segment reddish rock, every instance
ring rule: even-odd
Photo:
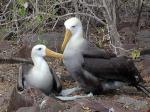
[[[33,106],[31,105],[33,105],[33,101],[32,97],[28,96],[25,96],[18,93],[15,87],[11,90],[13,91],[10,91],[10,95],[6,95],[8,96],[8,99],[9,103],[7,108],[8,112],[14,111],[21,107]]]

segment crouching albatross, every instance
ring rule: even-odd
[[[29,61],[25,60],[18,60],[20,61],[14,60],[15,61],[20,62],[24,62],[26,63],[21,66],[19,71],[20,71],[18,79],[18,88],[19,90],[23,90],[24,88],[28,88],[33,87],[39,89],[47,95],[49,95],[53,92],[57,93],[62,96],[54,96],[57,98],[61,100],[72,100],[80,98],[90,97],[93,95],[91,94],[83,96],[66,96],[72,93],[72,89],[70,90],[71,89],[62,90],[62,86],[58,77],[57,76],[48,65],[46,61],[44,60],[44,56],[48,56],[58,58],[63,59],[63,55],[55,52],[51,50],[50,50],[43,45],[37,45],[33,47],[31,52],[31,56],[33,63]],[[42,107],[42,105],[48,100],[44,100],[41,104],[40,106]]]
[[[62,54],[60,54],[48,49],[45,45],[37,45],[33,47],[31,52],[31,56],[33,63],[34,64],[24,64],[21,66],[19,71],[20,71],[19,75],[18,84],[18,88],[19,90],[23,90],[25,88],[34,87],[39,89],[47,95],[48,95],[53,91],[59,93],[61,91],[62,87],[62,86],[59,79],[56,75],[48,65],[46,61],[44,59],[45,56],[48,56],[57,58],[61,58],[63,57]]]
[[[72,76],[80,85],[85,91],[86,92],[93,92],[93,94],[100,94],[101,92],[113,89],[116,89],[126,84],[130,86],[133,86],[142,91],[146,94],[149,95],[150,92],[142,85],[143,80],[134,64],[132,60],[131,60],[126,57],[116,57],[116,55],[112,53],[109,53],[102,49],[95,47],[89,42],[85,39],[83,37],[83,30],[81,21],[78,18],[74,17],[65,21],[64,25],[65,25],[66,30],[64,40],[62,46],[63,56],[63,60],[64,64],[69,72],[70,72]]]

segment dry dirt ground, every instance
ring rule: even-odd
[[[141,93],[132,88],[125,88],[114,92],[88,98],[85,98],[73,101],[63,102],[53,98],[49,97],[49,102],[45,108],[49,107],[49,110],[41,110],[41,112],[108,112],[109,109],[112,109],[112,112],[147,112],[150,108],[150,99],[146,97]],[[34,106],[35,102],[35,99],[28,104],[18,106],[20,103],[16,100],[19,95],[18,93],[14,93],[15,90],[18,73],[18,69],[20,65],[21,64],[0,64],[0,112],[30,112],[39,112],[36,110],[39,110]],[[77,84],[72,80],[70,80],[68,72],[67,72],[62,63],[58,60],[50,60],[52,61],[48,63],[53,67],[57,75],[61,76],[63,87],[64,88],[69,88],[77,86]],[[146,83],[149,84],[150,74],[150,59],[149,57],[145,57],[143,61],[135,62],[144,79],[148,82]],[[38,95],[37,93],[36,98],[40,98],[40,97],[39,93]],[[37,109],[33,111],[33,107]],[[19,102],[24,102],[21,100],[19,100]],[[26,108],[21,108],[21,107],[25,106]],[[19,108],[22,109],[18,110]]]

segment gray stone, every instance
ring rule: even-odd
[[[19,108],[16,112],[40,112],[40,109],[38,107],[34,106],[30,107],[23,107]]]

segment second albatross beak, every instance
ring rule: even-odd
[[[61,45],[61,49],[63,52],[65,48],[72,35],[71,31],[68,29],[66,29],[64,40],[62,46]]]
[[[46,56],[52,57],[56,58],[63,59],[63,55],[59,53],[53,51],[47,48],[46,49]]]

